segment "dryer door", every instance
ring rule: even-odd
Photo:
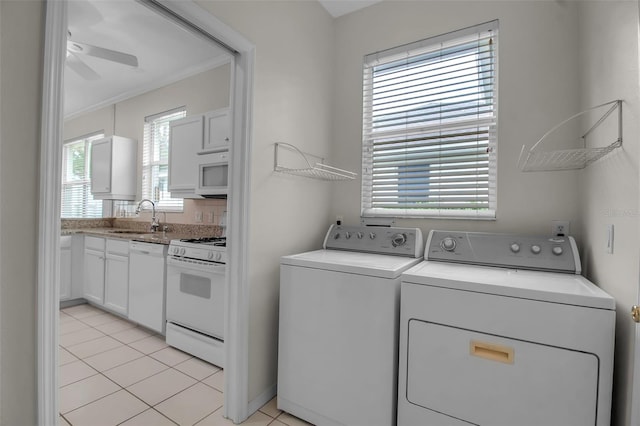
[[[593,354],[485,334],[463,329],[416,320],[409,320],[408,351],[405,392],[410,403],[457,419],[480,425],[507,426],[519,425],[576,426],[595,425],[598,384],[598,358]]]

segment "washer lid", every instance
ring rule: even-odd
[[[455,264],[430,261],[426,261],[405,272],[402,276],[402,282],[433,286],[535,300],[604,309],[615,310],[615,300],[596,285],[579,275],[559,273],[523,270]]]
[[[320,269],[339,272],[359,274],[391,279],[399,277],[406,270],[422,261],[422,258],[411,258],[396,256],[334,250],[319,250],[299,254],[281,257],[281,265],[287,265]]]

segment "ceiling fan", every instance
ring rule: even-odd
[[[66,63],[71,69],[82,77],[88,80],[95,80],[100,78],[99,74],[81,60],[81,55],[84,55],[96,57],[136,68],[138,67],[138,60],[136,56],[122,52],[104,48],[71,40],[71,32],[68,30]]]

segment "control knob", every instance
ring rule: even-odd
[[[369,234],[369,238],[372,240],[376,238],[376,234],[372,232]]]
[[[178,254],[183,255],[186,253],[186,249],[184,248],[180,248],[180,253]]]
[[[556,255],[561,255],[563,252],[563,248],[560,246],[554,246],[552,249],[553,254]]]
[[[357,232],[356,236],[357,236],[358,239],[362,239],[363,237],[363,233],[361,232]]]
[[[541,247],[538,245],[532,245],[531,248],[531,252],[534,254],[539,254],[541,251]]]
[[[337,240],[340,238],[340,234],[339,233],[335,233],[337,234],[334,234],[334,239]]]
[[[209,252],[207,256],[209,260],[213,260],[214,256],[214,253],[213,252]]]
[[[407,239],[406,234],[400,233],[396,234],[392,237],[392,246],[395,247],[403,246],[406,243]]]
[[[218,251],[215,255],[215,259],[216,261],[220,261],[222,257],[222,254],[219,252]]]
[[[456,247],[456,243],[454,239],[450,237],[445,237],[441,242],[441,247],[446,251],[452,252],[455,248]]]
[[[517,243],[512,243],[510,246],[510,250],[514,253],[518,253],[520,250],[520,245]]]

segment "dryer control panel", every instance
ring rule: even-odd
[[[432,230],[429,234],[425,250],[425,260],[442,261],[521,269],[561,272],[581,274],[581,267],[578,250],[573,237],[526,236],[525,235]]]
[[[382,254],[405,256],[417,258],[422,257],[424,248],[421,229],[415,228],[385,227],[377,226],[345,226],[332,224],[326,235],[323,247],[329,249],[353,251]]]

